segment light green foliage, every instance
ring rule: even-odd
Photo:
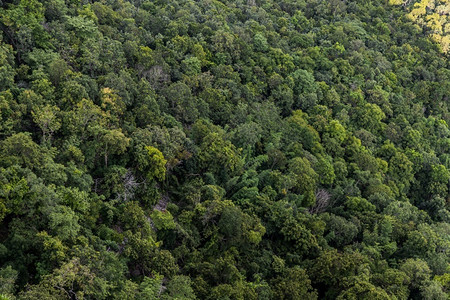
[[[298,267],[293,267],[295,268],[285,270],[283,276],[277,277],[274,281],[274,296],[278,299],[299,299],[303,298],[308,299],[317,299],[317,293],[312,290],[311,286],[311,282],[305,270]]]
[[[369,282],[363,281],[356,281],[350,288],[340,294],[336,299],[340,300],[361,299],[388,300],[392,298],[381,288],[375,286]]]
[[[163,299],[179,299],[192,300],[197,299],[191,287],[192,283],[190,278],[186,276],[181,275],[179,276],[174,276],[174,278],[168,282],[166,294],[161,297]]]
[[[410,278],[409,285],[415,288],[418,288],[424,284],[430,279],[431,271],[428,266],[426,262],[420,259],[408,259],[400,266],[400,270],[404,272]]]
[[[42,242],[43,250],[44,248],[46,258],[50,261],[54,263],[64,260],[66,257],[66,253],[68,249],[62,242],[59,238],[60,237],[53,237],[49,235],[46,231],[42,231],[44,232],[41,232],[36,235]]]
[[[1,155],[3,160],[3,164],[20,164],[31,169],[42,165],[42,160],[43,156],[40,148],[37,144],[32,141],[30,134],[26,133],[19,133],[5,139],[1,144],[2,151]]]
[[[373,281],[379,284],[389,294],[396,297],[400,299],[407,299],[409,293],[408,284],[410,280],[408,276],[404,272],[394,269],[388,268],[382,273],[377,274],[373,276]]]
[[[345,203],[345,206],[350,210],[354,212],[362,212],[360,213],[375,211],[375,206],[369,202],[365,199],[360,197],[348,197],[348,198]]]
[[[445,299],[449,297],[450,201],[450,125],[449,100],[450,81],[449,0],[385,1],[296,0],[122,1],[7,0],[0,3],[0,299],[204,299],[208,300],[333,299]]]
[[[367,103],[362,107],[357,109],[357,122],[364,128],[372,132],[377,132],[383,130],[384,126],[382,122],[386,116],[385,114],[377,104]]]
[[[228,141],[224,140],[218,133],[211,133],[204,137],[201,147],[200,145],[201,152],[199,155],[199,163],[202,168],[218,173],[222,170],[226,170],[230,173],[237,171],[241,162],[238,155],[238,151],[235,146]]]
[[[440,285],[442,285],[447,292],[447,294],[450,288],[450,274],[449,272],[445,272],[447,273],[441,275],[437,275],[434,277],[434,281],[436,281],[440,283]]]
[[[185,74],[189,76],[199,74],[201,70],[201,61],[196,57],[192,57],[185,59],[182,63],[182,68]]]
[[[84,16],[76,16],[72,17],[67,18],[67,24],[71,30],[75,31],[80,37],[84,39],[95,36],[96,33],[98,32],[94,22],[86,17]]]
[[[22,52],[26,50],[30,50],[30,41],[25,38],[28,33],[33,41],[38,45],[42,47],[47,47],[51,44],[48,43],[49,34],[43,29],[42,23],[44,19],[44,8],[42,4],[37,1],[31,0],[21,0],[16,5],[11,4],[8,9],[1,8],[0,13],[0,20],[4,25],[9,27],[14,34],[14,38],[17,46],[19,46],[18,50]]]
[[[110,154],[121,154],[125,152],[129,144],[130,139],[125,136],[121,130],[117,129],[110,130],[106,130],[102,129],[99,133],[99,137],[103,148],[104,158],[104,162],[105,166],[108,166],[108,158]]]
[[[291,117],[287,119],[287,128],[286,137],[290,142],[297,141],[302,144],[305,149],[312,152],[320,152],[322,146],[319,144],[320,138],[318,133],[312,126],[308,124],[307,119],[308,115],[300,110],[296,110]]]
[[[22,115],[26,110],[26,106],[23,104],[19,105],[15,100],[14,102],[13,96],[10,90],[5,90],[7,91],[0,92],[0,133],[5,136],[12,134],[15,127],[20,123]]]
[[[433,299],[440,300],[444,300],[448,299],[448,294],[443,291],[440,283],[433,281],[432,281],[425,283],[421,290],[421,296],[422,296],[424,300],[429,300]]]
[[[336,177],[334,170],[334,168],[331,162],[331,158],[325,158],[320,156],[317,163],[315,167],[316,171],[316,172],[319,176],[319,181],[321,184],[330,185],[333,183]]]
[[[436,194],[443,195],[447,194],[448,190],[448,184],[450,177],[450,173],[445,166],[441,165],[434,165],[430,167],[432,168],[431,172],[431,179],[430,186],[429,188],[431,193]]]
[[[8,296],[9,295],[13,295],[15,291],[16,287],[15,288],[15,283],[18,277],[18,272],[15,270],[10,266],[6,266],[1,269],[0,270],[0,294],[6,299],[8,299],[13,298]]]
[[[158,274],[154,274],[153,278],[147,277],[146,276],[139,286],[140,292],[138,297],[147,298],[149,299],[158,297],[160,295],[163,276],[162,276]]]
[[[449,10],[448,1],[439,1],[421,0],[423,1],[413,2],[408,8],[408,17],[420,26],[422,26],[427,33],[435,42],[439,43],[443,52],[448,52],[450,49],[450,40],[447,29],[449,22],[448,14]],[[405,3],[401,1],[400,2],[391,0],[389,3],[392,5],[397,5]]]
[[[260,33],[255,34],[255,35],[253,39],[254,47],[256,51],[265,52],[267,51],[269,46],[266,38]]]
[[[147,156],[145,157],[146,161],[141,164],[140,169],[148,168],[147,175],[146,175],[149,180],[156,179],[160,181],[164,180],[166,172],[166,166],[167,160],[165,160],[163,154],[157,148],[150,146],[146,146],[145,148]]]
[[[298,157],[290,161],[289,166],[289,170],[293,175],[296,182],[294,187],[302,194],[304,195],[304,202],[301,204],[305,206],[310,206],[314,205],[315,201],[315,188],[319,177],[317,173],[311,168],[311,165],[307,159]]]
[[[157,230],[168,230],[175,229],[176,225],[170,212],[166,211],[164,211],[154,210],[150,216],[152,219],[152,221]]]
[[[14,81],[15,70],[14,69],[12,65],[13,65],[13,58],[12,53],[13,49],[11,45],[6,44],[5,45],[1,39],[0,42],[0,79],[1,77],[0,83],[0,87],[5,90],[11,87]]]
[[[57,207],[50,209],[49,220],[50,229],[58,236],[61,237],[62,240],[73,239],[77,236],[79,229],[80,231],[80,226],[78,222],[78,217],[73,210],[68,207],[64,206],[57,206]]]
[[[58,119],[57,115],[59,111],[58,107],[48,105],[44,107],[36,107],[32,112],[34,122],[41,128],[43,136],[42,137],[43,143],[46,143],[57,130],[61,127],[61,123]]]

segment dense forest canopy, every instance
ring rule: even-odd
[[[394,0],[234,0],[1,0],[0,13],[0,299],[407,299],[446,300],[450,295],[450,124],[449,2],[445,0],[398,1]]]

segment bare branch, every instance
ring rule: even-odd
[[[321,213],[326,211],[330,203],[329,200],[330,200],[330,196],[329,192],[324,189],[321,189],[317,190],[315,195],[316,197],[316,202],[314,206],[309,209],[309,213],[314,214],[316,214]]]

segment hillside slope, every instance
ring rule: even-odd
[[[199,0],[105,0],[92,2],[76,0],[9,0],[0,3],[0,299],[434,299],[449,299],[450,287],[450,111],[450,70],[444,40],[437,40],[426,21],[426,8],[415,20],[410,14],[426,1],[404,7],[395,1],[361,0],[241,0],[237,1]]]

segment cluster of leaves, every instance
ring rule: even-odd
[[[444,52],[448,53],[450,50],[450,1],[446,0],[423,0],[411,3],[410,0],[403,2],[395,0],[391,0],[392,5],[399,5],[400,3],[409,10],[408,16],[426,32],[433,40],[439,44]]]
[[[6,0],[0,6],[0,299],[448,299],[450,291],[450,115],[449,111],[450,71],[447,56],[401,7],[383,1],[297,0],[156,0],[67,1],[63,0]]]

